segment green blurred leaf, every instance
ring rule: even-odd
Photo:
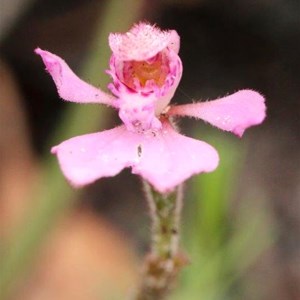
[[[238,219],[232,219],[232,200],[235,193],[239,176],[243,162],[244,153],[243,144],[223,133],[214,133],[200,138],[211,144],[218,150],[220,157],[220,164],[217,170],[213,173],[196,176],[192,181],[192,190],[186,198],[187,206],[186,216],[183,220],[184,224],[183,237],[192,263],[183,272],[181,279],[181,288],[174,295],[174,299],[199,299],[212,300],[237,299],[240,280],[247,270],[271,244],[273,240],[268,219],[267,211],[256,205],[257,201],[247,201],[247,207],[242,205],[234,211]],[[249,203],[254,203],[250,207]],[[233,288],[235,292],[231,294]]]

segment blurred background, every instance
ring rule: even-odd
[[[250,129],[241,140],[212,128],[200,121],[182,120],[180,124],[184,133],[210,143],[219,151],[221,159],[220,167],[213,173],[194,177],[185,184],[185,204],[182,222],[182,248],[188,255],[191,263],[184,269],[178,281],[178,287],[170,299],[213,300],[233,299],[254,300],[300,300],[300,294],[300,48],[300,2],[296,0],[215,0],[167,0],[163,1],[131,0],[0,0],[0,300],[43,300],[124,299],[133,289],[139,275],[139,265],[149,246],[149,220],[140,180],[127,170],[113,178],[103,179],[88,187],[75,191],[68,186],[60,172],[56,159],[48,153],[51,146],[73,136],[110,128],[120,122],[115,112],[102,106],[65,103],[59,99],[51,78],[45,71],[41,60],[32,51],[38,46],[63,57],[76,73],[89,82],[105,89],[109,79],[105,72],[110,54],[107,42],[109,32],[125,32],[138,20],[147,20],[164,29],[176,29],[181,37],[181,56],[184,68],[183,78],[173,101],[179,103],[212,99],[246,88],[257,90],[267,98],[268,117],[261,126]]]

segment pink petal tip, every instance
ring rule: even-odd
[[[256,92],[251,90],[242,90],[233,94],[216,100],[176,106],[172,107],[167,113],[171,115],[189,116],[202,119],[215,126],[223,130],[231,132],[241,137],[246,129],[252,126],[260,124],[265,119],[266,113],[266,109],[265,100],[263,96]]]

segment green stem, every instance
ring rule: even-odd
[[[134,299],[137,300],[160,300],[165,298],[172,288],[178,273],[182,267],[186,264],[186,260],[183,255],[179,253],[179,237],[180,215],[182,208],[182,186],[178,187],[175,192],[166,195],[158,193],[149,185],[145,182],[145,190],[150,209],[150,213],[152,224],[152,240],[151,251],[147,256],[145,260],[143,274],[140,286]]]
[[[172,193],[168,195],[164,195],[160,194],[147,185],[144,189],[148,189],[148,200],[149,206],[151,210],[152,226],[152,254],[163,258],[168,259],[174,256],[178,250],[179,234],[179,226],[181,206],[181,193],[179,189]]]

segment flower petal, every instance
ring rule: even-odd
[[[171,191],[177,186],[193,175],[203,172],[211,172],[217,167],[219,159],[217,151],[207,143],[184,136],[175,131],[169,123],[165,121],[163,124],[163,130],[159,132],[156,136],[146,137],[145,136],[141,142],[140,151],[140,163],[133,165],[133,172],[140,175],[154,186],[155,189],[162,193],[166,193]]]
[[[146,60],[151,58],[164,49],[169,46],[172,50],[178,53],[179,49],[179,37],[175,30],[171,30],[167,31],[163,31],[156,27],[152,25],[142,22],[137,24],[130,29],[130,31],[124,34],[119,33],[109,34],[109,44],[112,51],[118,60],[127,61],[133,60],[138,61]]]
[[[186,137],[174,131],[170,124],[165,121],[163,126],[163,130],[155,134],[151,132],[143,134],[127,131],[126,127],[122,126],[99,133],[90,134],[77,137],[68,140],[55,147],[52,148],[52,153],[57,155],[59,160],[60,166],[67,179],[75,186],[82,186],[93,182],[102,177],[107,177],[117,175],[124,167],[132,167],[132,172],[140,175],[151,184],[160,192],[165,193],[171,191],[179,184],[194,174],[213,171],[218,166],[218,155],[215,149],[211,146],[203,142]]]
[[[241,137],[246,129],[251,126],[260,124],[264,119],[266,115],[266,109],[264,97],[252,90],[242,90],[226,97],[211,101],[175,106],[170,108],[168,114],[172,115],[189,116],[202,119],[223,130],[232,132],[238,136]]]
[[[171,49],[177,54],[179,53],[180,45],[180,38],[178,34],[175,30],[170,30],[170,36],[171,34],[170,40],[168,46]]]
[[[114,97],[87,83],[82,80],[76,76],[63,59],[47,51],[37,48],[35,51],[35,53],[41,56],[48,72],[49,72],[53,79],[55,83],[60,97],[67,101],[83,103],[102,103],[107,105],[114,106]]]
[[[138,158],[138,154],[134,147],[139,142],[135,142],[134,135],[130,134],[126,129],[125,126],[121,126],[98,133],[89,134],[75,137],[63,142],[59,145],[52,148],[52,153],[57,155],[59,160],[60,166],[64,174],[73,186],[82,186],[91,183],[100,178],[114,176],[119,173],[122,169],[131,165],[133,160]]]

